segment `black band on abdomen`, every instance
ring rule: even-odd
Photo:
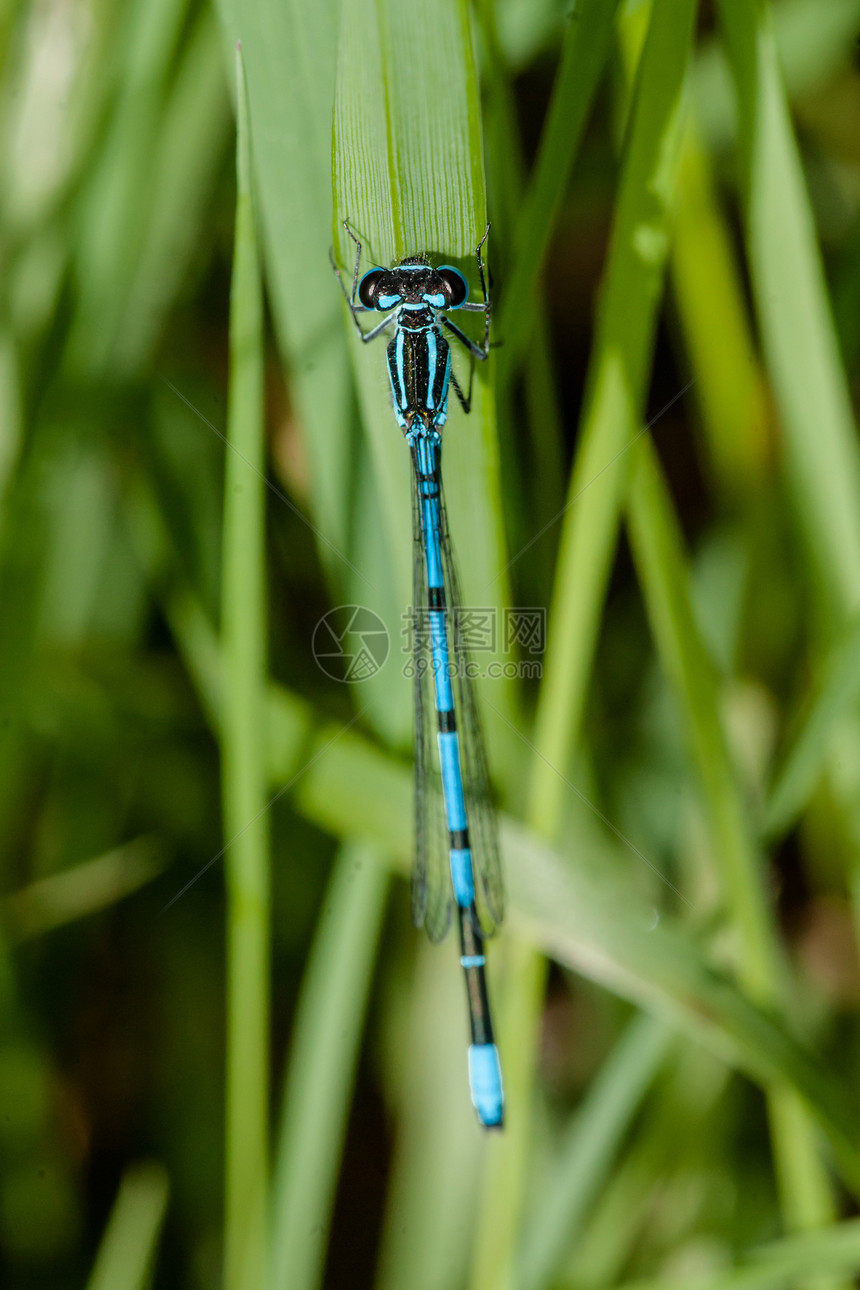
[[[461,960],[467,960],[468,965],[464,964],[472,1044],[492,1044],[494,1040],[483,959],[483,941],[477,928],[477,913],[473,905],[469,908],[459,908],[459,924],[461,951]]]

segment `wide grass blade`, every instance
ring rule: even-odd
[[[334,232],[336,253],[349,286],[356,249],[340,223],[346,218],[365,244],[363,271],[423,251],[461,265],[476,289],[473,252],[487,224],[478,89],[467,6],[460,0],[402,6],[391,0],[375,0],[373,22],[361,0],[346,0],[342,13],[333,145]],[[354,349],[364,418],[385,508],[390,547],[395,554],[399,590],[409,586],[409,546],[408,464],[406,451],[397,452],[397,433],[393,422],[380,340],[371,355]],[[445,447],[466,435],[488,451],[492,441],[492,408],[479,373],[476,406],[468,423],[463,424],[454,409]],[[498,472],[474,462],[475,478],[482,481],[482,491]],[[486,581],[499,569],[492,565],[477,572]],[[423,51],[420,60],[409,55],[417,47]],[[493,543],[485,533],[483,547]],[[482,561],[480,545],[473,554]]]
[[[418,0],[407,7],[392,0],[374,0],[371,19],[365,2],[345,0],[342,13],[334,139],[333,178],[336,220],[348,218],[356,231],[369,239],[368,252],[374,263],[387,264],[420,250],[461,258],[469,257],[486,224],[479,100],[467,5],[461,0]],[[347,258],[351,242],[336,225],[337,248]]]
[[[334,248],[346,285],[351,289],[356,247],[341,224],[346,218],[364,246],[361,271],[421,252],[459,266],[469,279],[472,299],[480,299],[474,253],[487,224],[479,92],[468,7],[464,0],[421,1],[406,7],[393,0],[374,0],[372,21],[362,0],[346,0],[342,10],[333,142]],[[452,396],[444,435],[446,496],[455,548],[469,555],[459,563],[465,604],[499,609],[507,600],[495,407],[490,382],[493,358],[475,373],[471,416],[464,417]],[[394,623],[411,598],[411,527],[409,459],[393,417],[384,358],[386,338],[362,347],[348,322],[363,423],[367,435],[392,572],[387,575],[391,607],[385,616]],[[510,709],[510,681],[503,676],[493,686],[495,705]],[[468,385],[469,358],[456,344],[452,361]],[[485,250],[491,265],[494,241],[492,232]],[[505,740],[500,726],[490,729],[493,739]],[[502,644],[485,661],[502,659]]]

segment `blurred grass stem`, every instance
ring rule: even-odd
[[[222,788],[225,837],[235,839],[226,852],[228,954],[225,1267],[224,1290],[244,1290],[264,1284],[266,1239],[266,1184],[268,1165],[270,907],[267,796],[264,525],[263,348],[262,298],[252,196],[249,130],[241,49],[237,49],[237,212],[230,318],[230,384],[227,435],[231,451],[226,452],[222,603],[224,678],[222,718]]]

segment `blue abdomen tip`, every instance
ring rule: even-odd
[[[500,1061],[496,1044],[472,1044],[468,1049],[469,1078],[472,1101],[481,1124],[486,1127],[502,1127],[503,1121],[504,1099]]]

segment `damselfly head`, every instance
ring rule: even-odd
[[[375,267],[363,275],[358,287],[358,300],[367,309],[385,311],[404,305],[412,307],[423,305],[435,310],[459,308],[468,297],[468,284],[463,274],[453,266],[445,265],[432,268],[425,254],[405,258],[390,269]]]

